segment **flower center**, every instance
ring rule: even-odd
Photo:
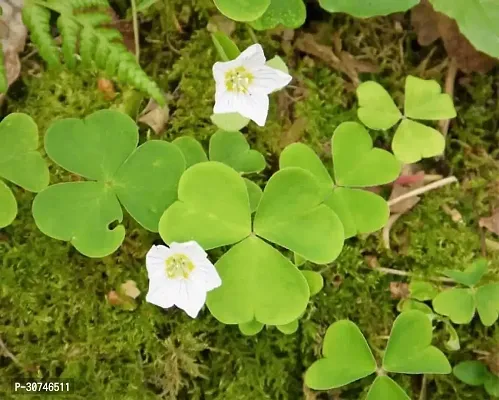
[[[190,274],[194,269],[195,267],[190,258],[183,254],[174,254],[165,260],[165,271],[168,278],[173,279],[184,278],[188,278]]]
[[[247,94],[249,86],[250,86],[254,79],[254,75],[249,72],[245,67],[241,66],[236,68],[229,70],[225,73],[225,83],[227,91],[232,92]]]

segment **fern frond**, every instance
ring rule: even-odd
[[[60,60],[57,48],[51,34],[50,20],[51,14],[49,10],[36,4],[31,4],[24,7],[22,13],[23,22],[27,26],[31,33],[31,40],[37,47],[40,55],[47,63],[51,67],[56,67],[60,65]]]
[[[77,62],[77,56],[78,52],[83,64],[88,67],[92,64],[111,77],[115,77],[123,83],[131,85],[150,95],[160,104],[164,105],[164,97],[161,91],[154,81],[142,70],[134,55],[130,53],[124,45],[122,34],[108,25],[112,22],[108,0],[46,0],[47,7],[60,14],[57,20],[57,25],[61,34],[63,58],[68,67],[73,68]],[[31,31],[32,41],[38,46],[40,55],[52,66],[60,64],[59,55],[51,34],[50,21],[51,12],[46,8],[28,0],[23,10],[23,18],[27,26]]]

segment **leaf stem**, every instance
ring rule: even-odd
[[[140,57],[140,45],[138,17],[137,13],[136,0],[131,0],[132,11],[133,27],[134,32],[135,54],[137,62],[138,63],[139,63]]]
[[[444,186],[454,182],[458,181],[455,176],[451,176],[431,183],[420,188],[413,190],[393,199],[388,201],[388,205],[391,206],[409,198],[419,195],[424,193]]]
[[[420,395],[419,396],[419,400],[426,400],[427,396],[427,376],[425,375],[423,375],[422,379]]]
[[[389,274],[394,275],[406,277],[417,277],[417,275],[407,271],[403,271],[384,267],[380,267],[377,266],[373,267],[369,267],[369,269],[375,270],[385,274]],[[427,277],[423,279],[425,279],[442,282],[449,283],[456,283],[453,279],[445,277]]]

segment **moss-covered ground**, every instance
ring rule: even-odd
[[[398,220],[392,230],[392,251],[383,247],[380,234],[348,240],[339,259],[323,271],[325,289],[312,300],[296,334],[285,336],[274,328],[249,338],[242,335],[236,326],[223,326],[205,311],[194,321],[177,309],[163,310],[144,301],[148,281],[143,257],[159,236],[144,231],[126,218],[127,238],[121,249],[108,258],[92,260],[79,254],[69,245],[44,236],[37,229],[29,212],[33,195],[15,188],[20,208],[16,222],[0,232],[0,338],[11,354],[0,351],[0,399],[15,399],[9,389],[16,378],[73,378],[76,391],[63,399],[129,400],[162,399],[198,400],[360,399],[370,378],[339,391],[312,393],[303,387],[303,371],[319,356],[322,338],[328,325],[340,318],[349,318],[358,324],[374,349],[383,349],[397,310],[389,289],[390,282],[408,282],[407,278],[370,271],[367,258],[374,256],[382,267],[410,272],[421,277],[437,276],[443,268],[460,268],[484,251],[478,221],[498,205],[499,77],[497,69],[487,75],[459,76],[454,94],[459,117],[451,125],[445,159],[424,163],[428,173],[456,175],[460,182],[423,195],[422,201],[409,213]],[[206,143],[214,128],[209,119],[213,103],[212,65],[217,57],[206,26],[213,9],[212,1],[163,1],[164,8],[142,23],[142,62],[170,96],[170,115],[164,139],[170,140],[181,135],[191,135]],[[355,96],[349,79],[321,61],[298,52],[282,35],[256,33],[258,40],[264,44],[268,58],[278,53],[289,65],[295,80],[287,92],[273,97],[269,122],[264,129],[251,124],[246,133],[253,146],[266,154],[269,165],[264,175],[275,169],[278,155],[284,143],[298,139],[310,144],[328,161],[328,141],[339,122],[355,118]],[[318,41],[332,46],[334,34],[340,32],[344,50],[378,67],[378,73],[361,75],[362,80],[374,78],[382,83],[400,100],[406,74],[445,81],[446,57],[439,44],[429,48],[418,48],[406,17],[384,18],[362,21],[312,12],[314,21],[301,29],[315,34]],[[39,60],[25,60],[23,78],[14,87],[3,112],[26,111],[39,123],[41,134],[55,118],[82,116],[124,101],[128,88],[112,103],[97,90],[97,74],[80,70],[73,72],[46,72],[32,68]],[[475,320],[471,325],[458,327],[462,351],[446,352],[452,363],[476,357],[475,350],[493,351],[499,346],[498,326],[486,328]],[[449,375],[428,379],[428,400],[485,399],[484,390],[465,386]],[[109,305],[105,295],[131,278],[142,292],[133,311]],[[422,377],[397,377],[414,399],[418,397]],[[487,279],[498,279],[499,254],[489,249],[488,256],[493,265]],[[251,33],[242,26],[234,34],[243,48],[252,42]],[[444,210],[446,206],[461,212],[462,222],[456,223]],[[442,349],[446,334],[437,326],[435,341]],[[379,145],[386,146],[390,133],[375,137]],[[57,179],[67,179],[66,175],[55,170]]]

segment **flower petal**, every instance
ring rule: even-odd
[[[218,88],[215,97],[214,113],[217,114],[222,113],[226,113],[237,112],[239,109],[239,104],[238,95]]]
[[[175,303],[176,299],[176,294],[178,293],[180,281],[171,280],[163,279],[155,280],[157,279],[150,279],[149,284],[149,288],[148,292],[146,296],[146,301],[150,303],[158,306],[164,308],[168,308],[172,307]]]
[[[173,252],[167,247],[163,245],[153,245],[146,255],[146,265],[148,272],[149,276],[158,270],[164,271],[165,265],[165,261]]]
[[[194,281],[199,282],[203,284],[206,291],[210,291],[222,285],[222,281],[214,265],[207,259],[202,263],[196,264],[196,268],[192,272],[189,278]]]
[[[237,59],[225,62],[216,62],[213,66],[212,71],[213,69],[213,75],[217,85],[221,84],[224,88],[225,86],[225,75],[228,70],[236,68],[242,65],[242,64],[241,60]]]
[[[255,44],[250,46],[241,53],[236,59],[242,62],[242,65],[250,69],[265,65],[266,60],[262,46],[259,44]]]
[[[195,241],[188,241],[190,242],[178,243],[174,242],[170,244],[170,249],[175,253],[179,253],[184,254],[189,257],[192,261],[197,262],[205,262],[208,256],[202,247]]]
[[[193,280],[188,279],[186,280],[179,280],[179,285],[177,289],[177,293],[175,295],[175,305],[179,308],[183,309],[191,318],[196,318],[199,312],[205,303],[206,301],[206,291],[200,282],[197,282]]]
[[[236,107],[235,112],[239,112],[243,116],[252,120],[259,126],[264,126],[267,118],[269,107],[269,100],[267,94],[258,93],[254,93],[254,94],[250,92],[249,94],[241,94],[237,95],[237,100],[235,103]]]
[[[254,79],[249,89],[251,93],[256,93],[269,94],[284,87],[289,84],[292,79],[292,77],[288,74],[273,68],[266,66],[262,66],[251,70],[251,72],[254,76]]]

